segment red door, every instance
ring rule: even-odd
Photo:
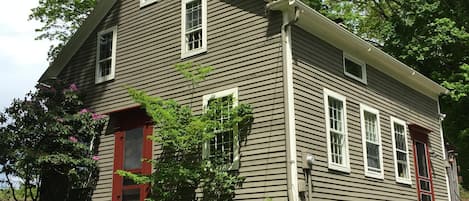
[[[152,150],[151,152],[152,143],[148,138],[152,133],[152,126],[144,122],[140,123],[122,126],[120,131],[115,132],[114,169],[114,173],[119,170],[123,170],[134,173],[151,175],[151,164],[147,162],[142,162],[142,159],[151,159]],[[149,191],[149,185],[139,185],[128,179],[122,177],[116,174],[113,174],[113,180],[112,201],[144,201]]]
[[[429,151],[428,134],[431,131],[424,129],[414,129],[413,130],[411,126],[411,132],[413,143],[414,158],[414,162],[416,178],[416,182],[418,193],[419,201],[435,201],[434,194],[432,176],[432,169]]]

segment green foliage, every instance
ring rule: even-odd
[[[308,0],[316,9],[332,19],[342,18],[348,29],[374,44],[428,77],[450,90],[449,94],[441,97],[440,102],[442,112],[448,114],[443,124],[445,136],[449,142],[457,146],[464,181],[469,181],[469,123],[469,116],[467,112],[469,108],[469,18],[469,1],[463,0],[446,1],[440,0],[431,1],[423,0],[388,0],[378,1],[356,0],[347,1],[335,0]],[[465,183],[465,187],[469,187],[469,183]]]
[[[150,97],[143,92],[133,89],[129,89],[130,96],[145,109],[148,115],[153,119],[155,131],[151,139],[157,144],[161,146],[162,153],[158,158],[150,160],[154,168],[154,173],[148,176],[138,175],[123,171],[117,171],[120,175],[128,177],[138,183],[151,183],[151,195],[149,199],[157,201],[174,201],[195,200],[196,188],[201,188],[204,194],[203,200],[211,201],[215,200],[222,201],[233,200],[235,187],[241,185],[244,178],[237,175],[236,171],[232,171],[218,160],[213,160],[202,156],[202,146],[216,136],[215,129],[221,126],[219,122],[214,119],[215,109],[220,102],[213,101],[211,106],[202,115],[193,115],[191,107],[181,105],[172,100],[164,100],[158,97]],[[230,127],[237,125],[240,136],[245,136],[249,129],[252,119],[252,110],[249,105],[241,104],[231,110],[224,110],[225,114],[234,117],[222,125]],[[176,68],[192,83],[204,80],[210,69],[202,67],[196,67],[197,76],[187,69],[192,69],[192,64],[182,64]]]
[[[25,191],[31,191],[31,189],[40,189],[39,194],[25,193],[33,200],[37,200],[39,195],[49,188],[61,189],[63,193],[71,189],[90,187],[94,185],[97,172],[97,159],[95,146],[98,142],[98,137],[104,128],[106,117],[83,110],[82,96],[74,84],[67,86],[60,82],[51,81],[46,84],[38,84],[35,92],[29,92],[23,100],[17,99],[0,116],[8,117],[9,121],[4,126],[0,127],[0,172],[10,176],[18,177],[22,180]],[[15,198],[13,183],[7,177],[5,181],[10,187]],[[57,185],[59,181],[64,182],[64,185]],[[58,178],[64,178],[64,180],[59,180]]]
[[[51,46],[48,55],[48,60],[53,61],[57,55],[75,32],[82,24],[88,15],[89,15],[96,4],[96,0],[39,0],[39,4],[38,7],[32,9],[29,19],[38,21],[42,23],[42,27],[35,30],[40,34],[36,39],[39,40],[48,40],[58,42],[56,45]]]

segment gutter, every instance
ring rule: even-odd
[[[283,22],[281,28],[282,55],[283,59],[283,75],[284,97],[285,122],[286,140],[286,151],[287,179],[288,201],[299,201],[299,191],[298,180],[296,140],[295,127],[294,89],[293,84],[293,58],[292,53],[291,30],[291,26],[297,22],[301,11],[296,7],[292,10],[290,6],[295,4],[295,0],[283,1],[285,0],[277,0],[279,1],[272,2],[267,5],[268,8],[274,10],[280,10],[282,13],[282,18]],[[293,12],[295,16],[291,16]]]

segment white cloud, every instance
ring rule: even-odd
[[[8,105],[13,98],[22,98],[28,91],[32,90],[37,80],[47,67],[48,63],[46,59],[50,42],[46,41],[37,41],[33,39],[38,35],[33,31],[41,25],[37,22],[33,21],[28,21],[28,16],[31,12],[30,9],[37,6],[38,0],[32,0],[10,1],[3,0],[0,9],[0,99],[0,110]]]

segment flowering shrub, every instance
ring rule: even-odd
[[[57,81],[44,84],[38,84],[35,92],[29,92],[23,100],[18,99],[14,100],[10,107],[5,110],[4,114],[0,114],[0,123],[5,123],[0,129],[0,172],[9,176],[2,180],[13,189],[12,176],[20,178],[26,195],[32,200],[66,200],[71,189],[91,188],[95,185],[97,176],[97,162],[99,158],[96,147],[99,135],[103,130],[107,120],[105,116],[93,113],[87,109],[83,109],[82,95],[75,84],[67,85]],[[38,189],[38,194],[31,193],[33,189]],[[17,200],[14,193],[13,197]]]

